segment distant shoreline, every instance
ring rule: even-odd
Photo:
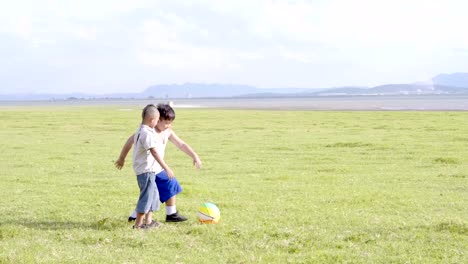
[[[184,98],[164,99],[159,98],[149,99],[98,99],[54,100],[22,101],[0,101],[0,108],[11,107],[52,106],[121,106],[138,108],[150,103],[161,103],[170,101],[174,104],[174,108],[193,108],[216,109],[253,109],[276,110],[359,110],[392,111],[468,111],[468,95],[424,95],[404,96],[396,95],[394,96],[325,96],[303,97],[242,97],[220,98],[194,98],[188,99]]]

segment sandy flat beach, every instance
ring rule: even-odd
[[[150,103],[172,102],[174,108],[205,108],[228,109],[254,109],[277,110],[354,110],[397,111],[468,111],[468,95],[450,96],[439,95],[437,96],[340,96],[318,97],[293,97],[271,98],[204,98],[146,99],[108,99],[74,100],[22,101],[0,101],[0,107],[45,106],[122,106],[123,109],[127,108],[140,107]]]

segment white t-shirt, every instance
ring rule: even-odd
[[[134,172],[135,170],[136,175],[149,172],[157,173],[161,171],[161,167],[157,161],[154,158],[150,152],[150,148],[156,148],[157,146],[156,133],[153,128],[146,125],[141,125],[136,132],[134,136],[133,164]]]
[[[158,136],[155,132],[157,141],[156,144],[156,150],[159,156],[164,160],[165,155],[165,151],[169,136],[168,129],[164,130],[166,131],[160,132],[162,133]],[[156,174],[164,170],[158,162],[156,161],[155,167],[154,167],[156,170]]]

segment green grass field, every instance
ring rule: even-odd
[[[205,167],[201,170],[194,169],[190,159],[172,145],[167,149],[166,160],[185,189],[178,197],[178,210],[191,219],[183,223],[163,225],[160,229],[151,231],[133,230],[126,220],[137,199],[138,190],[129,155],[125,169],[119,171],[112,165],[125,141],[139,125],[140,110],[137,106],[129,110],[114,106],[101,107],[13,107],[0,109],[1,144],[0,199],[0,263],[370,263],[468,263],[468,112],[357,112],[176,109],[177,117],[173,125],[175,131],[199,153]],[[197,209],[204,202],[214,202],[221,209],[221,222],[216,225],[201,225],[196,220]],[[163,209],[155,214],[156,219],[163,221],[165,213]]]

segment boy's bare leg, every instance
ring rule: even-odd
[[[153,214],[152,211],[150,211],[146,214],[146,218],[145,223],[146,225],[150,225],[151,224],[153,220],[152,219]]]
[[[174,195],[165,202],[166,206],[174,206],[176,203],[176,196]]]
[[[143,213],[137,213],[137,216],[135,222],[135,227],[139,227],[143,225],[143,222],[145,214]]]
[[[166,206],[166,215],[171,215],[176,213],[177,212],[176,205],[176,195],[175,195],[171,197],[165,202]]]

